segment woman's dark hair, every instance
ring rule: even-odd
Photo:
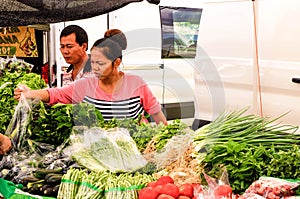
[[[103,38],[96,40],[91,49],[91,51],[96,48],[101,48],[103,53],[109,60],[114,61],[118,58],[122,59],[122,50],[119,44],[111,39],[112,38]]]
[[[121,30],[117,29],[110,29],[106,31],[104,35],[104,38],[109,38],[116,42],[120,45],[121,49],[124,50],[127,48],[127,39],[125,35]]]
[[[81,47],[83,43],[86,43],[87,45],[86,51],[88,48],[88,36],[85,30],[81,27],[77,25],[68,25],[70,26],[66,26],[62,31],[60,35],[60,40],[63,37],[67,36],[73,33],[75,33],[75,40]]]

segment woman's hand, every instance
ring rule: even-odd
[[[4,154],[9,151],[12,147],[12,144],[10,138],[2,134],[0,134],[0,154]]]
[[[14,93],[14,99],[19,100],[20,100],[21,95],[22,95],[23,93],[24,97],[28,97],[27,96],[30,91],[30,89],[25,85],[19,85],[17,86],[19,87],[15,88]]]
[[[27,99],[35,99],[42,100],[44,102],[48,103],[50,99],[50,97],[48,91],[42,89],[40,90],[32,90],[28,87],[25,85],[19,85],[14,91],[14,99],[19,100],[21,100],[20,99],[22,95]]]
[[[163,123],[164,125],[168,125],[167,121],[165,117],[165,116],[162,111],[159,111],[159,112],[152,115],[153,118],[156,123],[156,124]]]

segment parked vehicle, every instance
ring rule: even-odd
[[[300,107],[298,106],[300,85],[298,81],[300,73],[300,58],[299,54],[300,42],[299,33],[300,29],[300,25],[294,22],[300,15],[297,9],[300,5],[300,2],[296,0],[288,0],[284,1],[276,0],[259,0],[255,1],[207,1],[203,6],[203,11],[200,24],[198,44],[198,58],[195,60],[199,70],[195,74],[195,79],[196,111],[195,117],[201,119],[208,120],[212,120],[225,108],[236,108],[250,106],[249,112],[267,117],[276,118],[288,112],[288,114],[278,120],[284,123],[295,125],[300,125]],[[209,58],[203,60],[203,53]],[[214,69],[208,69],[209,66]]]
[[[238,0],[234,1],[228,0],[161,0],[160,5],[151,5],[144,3],[132,4],[108,14],[89,19],[62,23],[52,25],[55,36],[63,26],[76,23],[85,28],[89,35],[91,46],[94,41],[102,36],[107,28],[118,28],[125,32],[128,40],[128,47],[124,52],[123,65],[122,70],[138,74],[144,78],[164,107],[168,119],[183,118],[191,118],[206,122],[212,121],[226,109],[232,109],[249,107],[249,113],[275,118],[289,112],[279,120],[286,124],[299,125],[300,111],[298,106],[300,83],[300,37],[300,25],[294,22],[300,17],[298,10],[300,1],[296,0],[262,0],[250,1]],[[65,65],[58,49],[55,58],[58,65],[58,69]],[[167,14],[171,16],[170,20],[165,23]],[[56,37],[55,45],[59,44]],[[168,12],[162,13],[165,8]]]

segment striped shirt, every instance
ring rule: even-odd
[[[100,110],[104,120],[110,120],[114,118],[130,118],[137,119],[139,115],[144,113],[144,110],[142,105],[140,102],[140,97],[135,97],[123,100],[117,101],[111,101],[99,100],[85,96],[83,102],[85,102],[91,104],[93,104],[96,108]]]

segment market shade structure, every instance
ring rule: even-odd
[[[20,26],[38,24],[45,24],[76,20],[88,18],[93,17],[113,11],[123,7],[131,3],[136,2],[140,2],[144,0],[1,0],[0,7],[0,27],[13,26]],[[159,4],[160,0],[146,0],[151,4]]]

